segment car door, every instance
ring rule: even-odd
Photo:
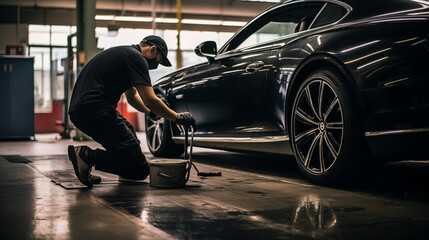
[[[220,136],[251,137],[262,123],[266,104],[266,78],[268,73],[273,71],[272,62],[275,57],[272,53],[273,40],[286,31],[290,32],[292,26],[282,26],[269,24],[282,9],[274,7],[274,9],[258,16],[235,34],[220,50],[217,56],[211,59],[207,64],[198,66],[188,79],[187,95],[189,111],[194,115],[198,123],[199,135]]]
[[[281,134],[285,134],[284,109],[284,101],[279,104],[277,95],[284,93],[279,91],[278,85],[272,76],[278,75],[278,69],[273,65],[278,57],[278,49],[299,37],[299,32],[308,28],[319,11],[327,4],[321,1],[311,1],[294,4],[280,5],[258,16],[235,34],[220,50],[216,57],[209,59],[209,63],[198,66],[188,79],[187,94],[189,111],[194,115],[198,123],[200,134],[243,137],[252,136],[255,132],[264,133],[273,133],[277,131]],[[272,108],[273,104],[279,105]]]
[[[241,49],[223,54],[217,56],[213,62],[201,65],[191,74],[188,77],[187,97],[189,110],[194,116],[198,124],[198,135],[204,135],[231,136],[250,137],[259,125],[263,114],[263,99],[265,88],[265,81],[267,72],[270,68],[270,45],[266,46],[260,46],[253,48]]]

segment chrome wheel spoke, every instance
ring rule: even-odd
[[[316,128],[312,128],[314,129],[310,129],[304,132],[299,134],[300,135],[297,135],[295,139],[296,139],[296,142],[298,142],[302,140],[311,135],[317,131],[319,130]]]
[[[323,119],[322,110],[323,96],[324,86],[324,82],[320,82],[319,90],[318,107],[318,113],[321,119]]]
[[[324,132],[323,137],[320,137],[319,144],[319,157],[320,171],[321,173],[325,172],[325,165],[323,151],[323,142],[324,138],[326,135]]]
[[[311,119],[304,111],[299,108],[297,108],[296,112],[296,116],[297,116],[303,120],[304,120],[304,123],[308,123],[314,125],[318,125],[318,123]]]
[[[154,129],[156,125],[156,124],[149,126],[146,131],[148,132],[148,133],[152,131],[152,129]]]
[[[159,145],[160,145],[162,136],[162,131],[160,127],[158,127],[157,132],[157,137]]]
[[[329,122],[331,123],[327,123],[326,126],[327,129],[330,129],[343,130],[343,122]]]
[[[309,86],[310,86],[310,84],[306,86],[305,90],[307,102],[316,118],[318,118],[320,121],[321,119],[318,114],[316,110],[315,109],[313,102],[312,97]]]
[[[326,133],[324,136],[324,138],[325,142],[330,152],[334,158],[335,160],[338,156],[338,152],[335,149],[332,143],[329,138],[329,135],[328,137]]]
[[[156,131],[157,131],[155,128],[154,134],[152,136],[152,140],[151,144],[152,148],[155,148],[156,140]]]
[[[328,132],[327,131],[327,136],[331,142],[333,147],[339,148],[340,144],[341,143],[337,142],[332,133]]]
[[[308,151],[305,158],[304,166],[309,167],[310,161],[312,157],[316,146],[321,134],[319,133],[320,134],[316,135],[312,142]]]
[[[330,114],[332,110],[335,106],[335,105],[339,103],[339,101],[337,97],[335,97],[329,106],[325,114],[324,118],[325,122],[326,120]]]

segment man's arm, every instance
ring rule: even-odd
[[[135,87],[131,87],[130,89],[125,92],[125,95],[129,104],[136,109],[141,112],[145,113],[149,113],[150,111],[150,109],[146,107],[139,95]]]
[[[137,91],[142,101],[142,105],[146,107],[151,111],[158,116],[162,117],[171,121],[176,121],[177,119],[177,113],[170,109],[162,100],[157,97],[151,86],[141,84],[137,84],[135,88]],[[129,89],[127,92],[130,91]],[[138,110],[140,109],[135,108]]]

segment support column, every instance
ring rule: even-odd
[[[178,21],[176,27],[177,25],[177,48],[176,57],[177,69],[183,68],[182,67],[182,63],[181,46],[180,42],[181,24],[182,20],[181,9],[181,0],[176,0],[177,10],[177,17]]]
[[[77,76],[79,74],[86,63],[100,51],[97,47],[97,40],[95,36],[95,31],[96,23],[95,19],[96,11],[96,0],[76,0],[77,14]],[[76,130],[76,135],[74,140],[90,140],[90,138],[86,135],[77,129]]]
[[[155,36],[156,32],[156,0],[151,0],[151,5],[152,9],[151,13],[152,19],[152,24],[151,22],[152,26],[153,33]]]
[[[95,31],[96,23],[95,19],[96,11],[96,0],[77,0],[77,40],[78,62],[78,73],[79,73],[84,64],[97,54],[99,51],[97,48],[97,40],[95,36]]]

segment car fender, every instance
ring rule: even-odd
[[[358,87],[351,72],[341,61],[334,56],[328,53],[324,52],[322,53],[316,53],[309,56],[302,61],[296,68],[292,76],[287,88],[286,95],[286,103],[285,116],[288,123],[292,109],[292,105],[295,94],[299,87],[299,85],[305,78],[307,76],[315,70],[321,68],[333,68],[340,72],[344,77],[348,84],[354,94],[354,98],[359,106],[360,116],[363,116],[362,122],[365,123],[364,117],[364,113],[363,104],[359,96],[359,92]]]

